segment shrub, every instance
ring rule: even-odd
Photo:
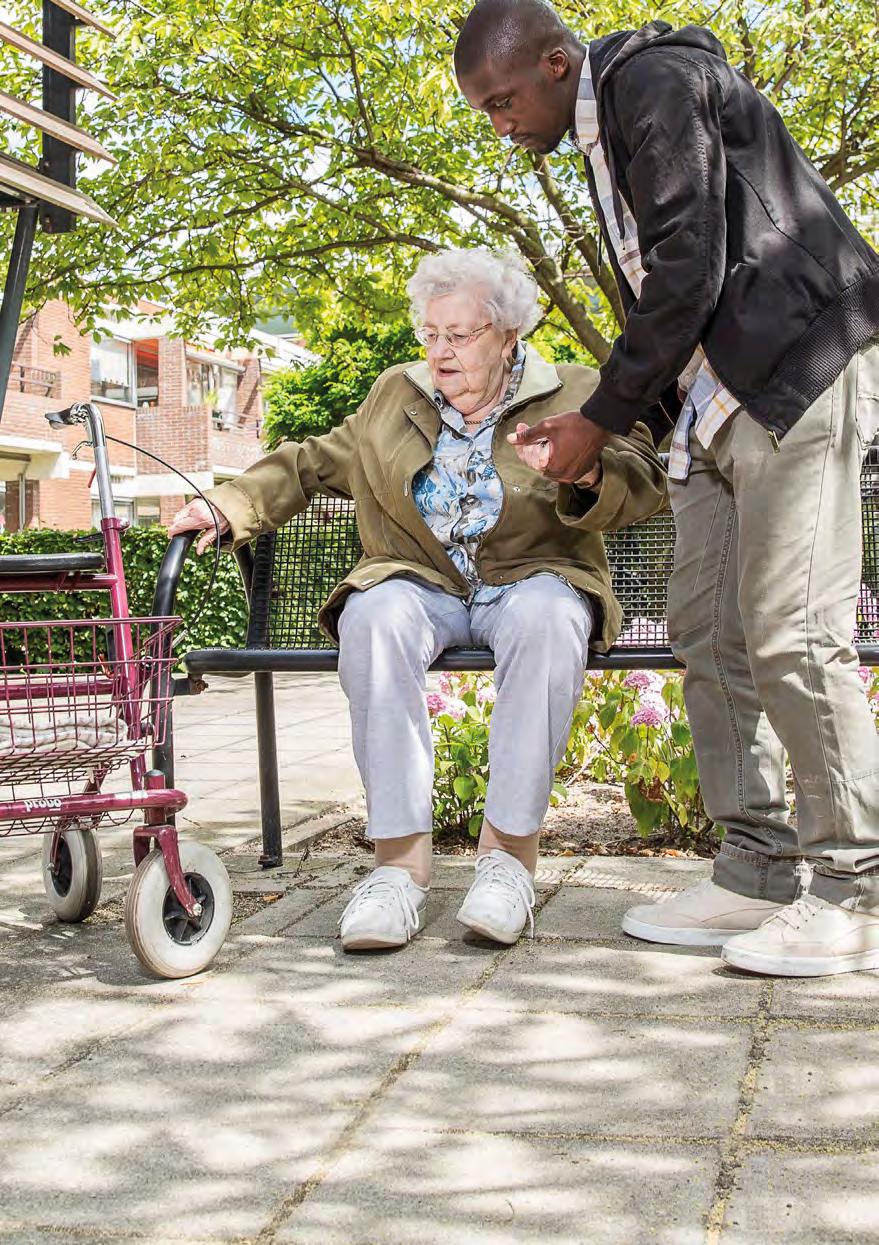
[[[211,595],[201,604],[213,566],[213,553],[199,557],[193,554],[188,557],[180,580],[176,608],[187,624],[187,632],[180,649],[220,646],[241,646],[246,638],[247,605],[234,559],[223,555]],[[163,528],[131,528],[123,534],[123,553],[131,614],[150,615],[158,571],[169,539]],[[0,618],[9,622],[32,620],[75,619],[98,617],[109,613],[108,595],[104,592],[74,593],[20,593],[0,595]],[[64,552],[101,549],[100,543],[74,544],[76,537],[88,534],[48,529],[34,529],[0,535],[0,554]]]
[[[433,801],[434,837],[439,838],[478,837],[483,820],[488,776],[488,750],[489,728],[495,693],[491,676],[476,674],[445,674],[440,677],[440,692],[428,694],[427,703],[432,720],[435,755],[435,771]],[[552,800],[557,803],[566,793],[561,781],[554,784]]]
[[[626,674],[602,673],[586,676],[583,696],[576,709],[568,746],[557,771],[552,801],[557,802],[567,794],[564,783],[581,773],[598,782],[620,782],[641,835],[660,834],[664,841],[706,846],[717,837],[702,803],[690,730],[685,716],[680,675],[635,671]],[[487,676],[442,676],[440,693],[428,696],[435,744],[434,823],[436,835],[478,834],[482,820],[488,776],[488,738],[494,687]]]
[[[678,672],[661,675],[653,671],[635,670],[625,673],[599,673],[586,675],[583,698],[577,709],[569,752],[583,757],[583,769],[594,781],[622,783],[637,828],[642,835],[659,834],[665,842],[681,842],[705,847],[719,835],[704,809],[690,730],[683,703],[682,677]]]

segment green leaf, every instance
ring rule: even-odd
[[[460,775],[453,780],[453,788],[457,797],[463,801],[469,800],[476,791],[476,785],[472,777]]]

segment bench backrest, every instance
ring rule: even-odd
[[[352,502],[318,496],[306,510],[276,532],[260,537],[256,542],[247,648],[296,650],[331,649],[331,642],[318,630],[317,613],[336,583],[350,571],[362,554]],[[624,609],[624,629],[617,646],[663,651],[669,647],[666,626],[667,585],[673,562],[674,522],[669,510],[619,532],[606,534],[605,541],[615,591]],[[869,661],[869,648],[875,648],[874,661],[879,662],[879,444],[869,449],[861,477],[864,560],[863,581],[859,603],[856,642]]]

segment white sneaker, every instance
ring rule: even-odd
[[[853,971],[879,968],[879,914],[853,911],[845,906],[830,903],[816,896],[804,895],[781,910],[754,931],[734,937],[725,944],[721,959],[733,967],[779,976],[796,977],[832,975]]]
[[[705,880],[660,903],[638,905],[628,910],[621,921],[624,933],[643,940],[676,945],[705,946],[723,945],[733,936],[755,929],[770,917],[781,910],[783,905],[765,900],[743,896],[719,886],[710,880]]]
[[[407,870],[393,866],[380,866],[355,887],[351,898],[339,920],[342,946],[345,951],[390,948],[405,945],[422,927],[429,889],[416,884]]]
[[[517,941],[527,921],[532,935],[534,931],[533,910],[536,898],[531,875],[522,863],[505,851],[496,848],[476,860],[476,877],[457,914],[457,920],[478,934],[504,944],[511,945]]]

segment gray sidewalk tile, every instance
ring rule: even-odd
[[[433,1133],[426,1129],[373,1132],[342,1159],[318,1189],[295,1210],[276,1236],[285,1245],[532,1245],[543,1242],[559,1245],[703,1245],[703,1218],[710,1203],[715,1159],[711,1149],[677,1147],[659,1155],[652,1147],[508,1136]]]
[[[837,1135],[864,1141],[879,1141],[879,1028],[812,1032],[795,1029],[777,1031],[771,1035],[757,1080],[757,1090],[751,1121],[751,1131],[756,1136],[816,1137]]]
[[[491,968],[498,953],[497,949],[446,944],[442,940],[422,939],[399,951],[344,954],[338,940],[317,940],[285,936],[256,949],[248,958],[248,973],[257,977],[264,973],[267,988],[315,1005],[357,1004],[431,1007],[440,1012],[457,1005],[460,994],[476,983]]]
[[[652,897],[633,893],[629,890],[570,886],[564,883],[560,890],[552,896],[536,918],[537,937],[551,937],[582,940],[608,939],[619,940],[624,938],[620,925],[623,914],[635,904],[653,901]]]
[[[773,990],[772,1015],[804,1019],[811,1018],[829,1023],[860,1021],[871,1023],[879,1022],[879,972],[859,972],[820,978],[780,979],[775,982]]]
[[[746,1062],[749,1035],[739,1029],[708,1024],[700,1025],[536,1013],[478,1010],[478,998],[432,1041],[423,1055],[390,1091],[379,1113],[383,1125],[412,1129],[421,1125],[425,1103],[431,1102],[435,1123],[450,1128],[569,1134],[592,1132],[610,1136],[649,1137],[715,1137],[730,1127],[736,1115],[740,1081]]]
[[[479,1006],[516,1010],[554,1009],[589,1014],[596,1012],[644,1013],[652,1015],[693,1015],[701,1020],[730,1019],[754,1016],[762,983],[757,978],[743,979],[724,972],[713,949],[659,947],[630,941],[613,947],[590,945],[562,945],[522,941],[492,977],[479,998]]]
[[[111,1046],[31,1090],[18,1109],[0,1115],[0,1222],[29,1222],[56,1227],[99,1225],[103,1231],[125,1230],[133,1224],[146,1233],[172,1236],[189,1222],[204,1236],[219,1239],[255,1235],[272,1207],[297,1182],[307,1178],[362,1102],[377,1090],[392,1064],[416,1041],[430,1018],[409,1009],[310,1009],[277,996],[268,1007],[245,973],[228,973],[218,994],[189,995],[165,1018],[159,1010],[120,1046]]]
[[[747,1157],[737,1175],[736,1184],[727,1209],[726,1228],[720,1238],[720,1245],[804,1245],[879,1245],[879,1212],[877,1208],[877,1188],[879,1184],[879,1150],[833,1154],[760,1152]]]

